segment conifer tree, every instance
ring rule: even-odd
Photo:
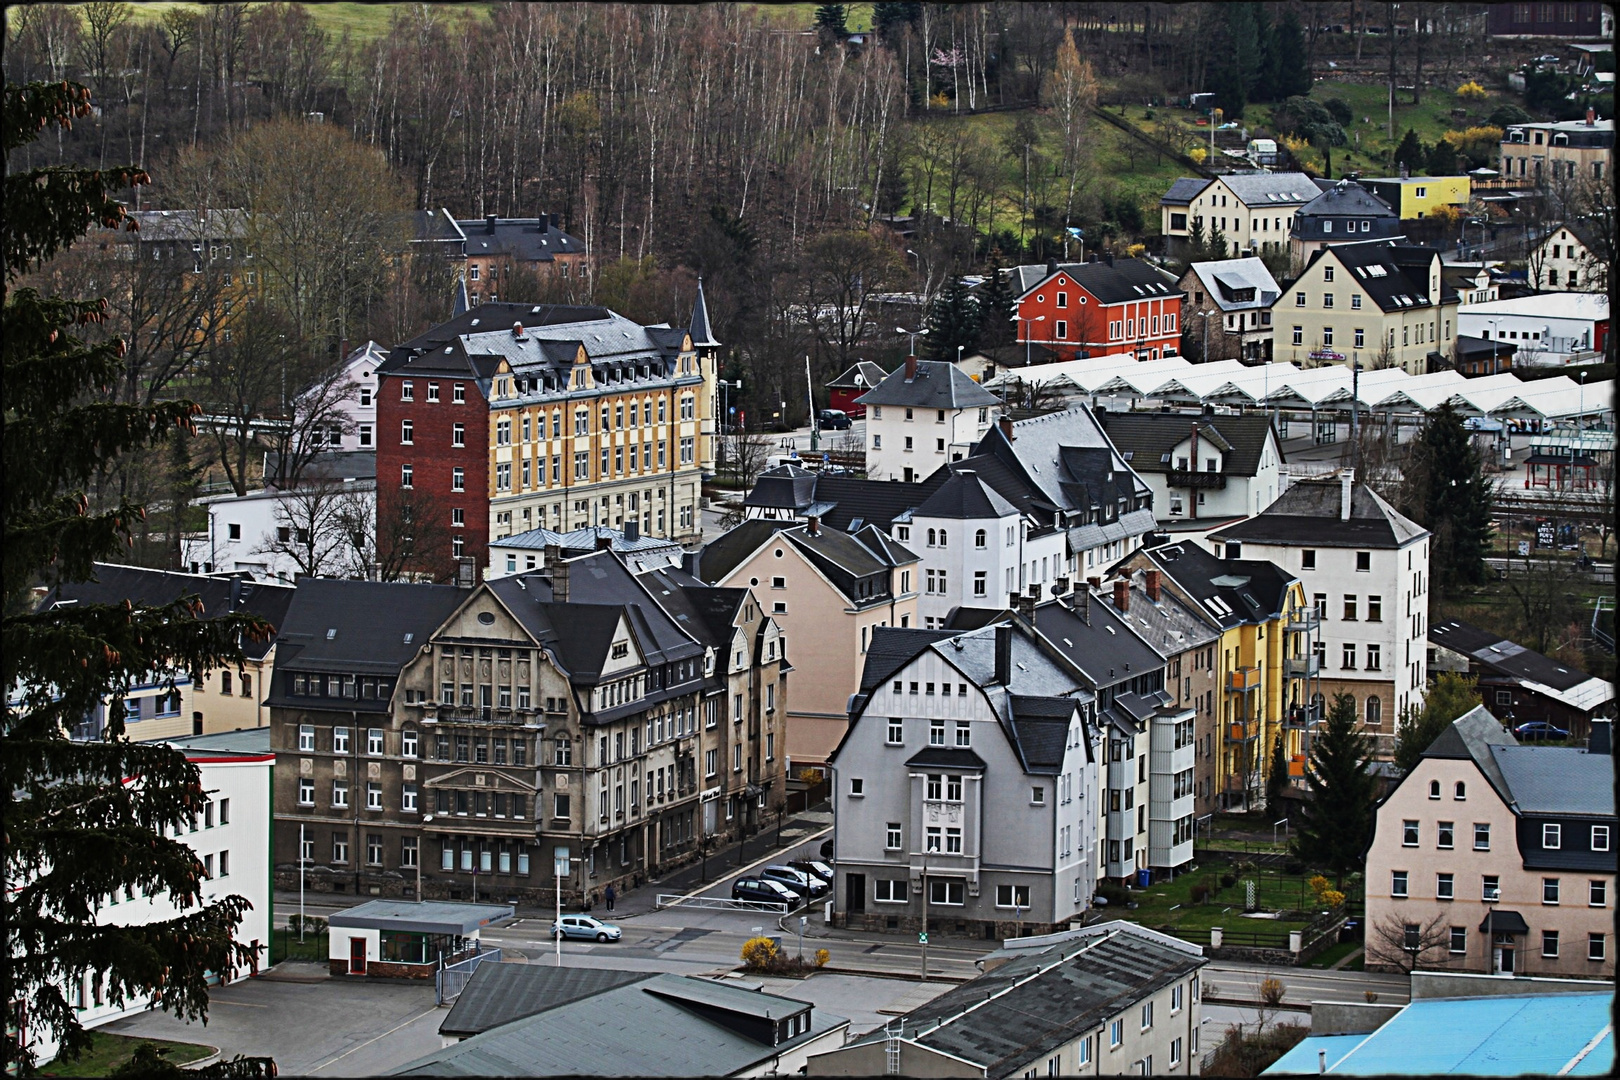
[[[926,349],[930,358],[935,360],[956,361],[958,346],[962,346],[963,356],[978,348],[980,329],[980,316],[977,302],[957,273],[952,275],[929,309]]]
[[[1366,848],[1371,838],[1375,807],[1374,778],[1367,772],[1368,744],[1356,729],[1356,705],[1352,694],[1336,694],[1327,717],[1317,728],[1312,742],[1305,776],[1308,793],[1296,842],[1299,856],[1312,865],[1333,875],[1337,884],[1363,864]]]
[[[1441,671],[1428,689],[1421,709],[1409,708],[1398,720],[1396,749],[1393,761],[1403,774],[1410,772],[1430,745],[1459,717],[1481,703],[1475,679],[1459,673]]]
[[[1428,154],[1414,129],[1408,129],[1394,153],[1394,162],[1397,167],[1404,165],[1410,173],[1418,173],[1425,170],[1428,158]]]
[[[1485,558],[1492,539],[1490,486],[1483,473],[1481,457],[1464,426],[1462,417],[1447,403],[1432,411],[1421,434],[1412,444],[1409,460],[1403,472],[1400,511],[1434,533],[1429,559],[1437,585],[1449,592],[1464,584],[1477,585],[1485,580]]]
[[[150,180],[135,167],[96,170],[60,166],[6,173],[0,431],[7,473],[0,500],[3,613],[0,617],[0,681],[5,687],[0,762],[6,886],[0,903],[7,932],[3,1000],[10,1009],[0,1051],[26,1075],[34,1066],[33,1038],[54,1037],[70,1060],[90,1043],[65,990],[84,976],[95,979],[112,1002],[145,1002],[188,1019],[206,1017],[209,972],[226,977],[249,962],[250,950],[232,938],[249,901],[239,895],[203,902],[203,867],[191,849],[169,835],[201,812],[206,799],[197,768],[173,747],[130,743],[120,720],[124,695],[138,682],[240,664],[243,636],[262,638],[272,629],[254,617],[203,618],[195,595],[158,607],[82,604],[53,609],[36,601],[58,583],[91,580],[95,563],[125,548],[145,508],[130,504],[92,514],[84,491],[99,466],[115,455],[159,446],[201,410],[189,401],[120,406],[96,397],[121,374],[122,340],[87,345],[78,328],[106,320],[106,300],[49,296],[13,284],[96,227],[136,227],[112,193]],[[65,83],[4,86],[0,122],[7,159],[51,125],[67,126],[92,112],[88,89]],[[124,890],[167,896],[183,914],[139,926],[97,921],[98,908]],[[108,701],[106,734],[98,741],[72,742],[65,733]],[[212,1075],[266,1075],[274,1068],[267,1058],[211,1065]]]
[[[1274,811],[1279,809],[1289,786],[1288,763],[1283,735],[1280,731],[1273,742],[1273,747],[1266,780],[1267,802],[1267,810]]]
[[[1014,337],[1013,319],[1015,308],[1015,298],[1012,290],[1010,271],[998,265],[990,267],[988,278],[981,288],[979,300],[979,332],[980,344],[985,347],[994,347],[1009,343]]]

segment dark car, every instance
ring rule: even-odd
[[[761,878],[777,882],[802,897],[815,898],[828,891],[829,885],[816,875],[784,865],[775,864],[764,867],[759,873]]]
[[[850,429],[852,422],[849,416],[841,410],[828,409],[819,411],[818,420],[818,430],[846,430]]]
[[[824,882],[831,883],[834,878],[834,870],[826,863],[817,859],[802,859],[789,862],[791,867],[819,878]]]
[[[779,882],[760,878],[741,878],[732,885],[731,899],[784,904],[790,908],[797,907],[800,902],[799,895]]]
[[[1534,721],[1519,725],[1512,730],[1517,739],[1530,741],[1547,740],[1561,740],[1568,739],[1570,734],[1567,730],[1561,729],[1548,722],[1540,721]]]

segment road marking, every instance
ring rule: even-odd
[[[436,1005],[382,1033],[329,1059],[308,1071],[312,1074],[319,1071],[364,1047],[368,1046],[421,1019],[438,1011],[438,1006]]]
[[[270,1006],[263,1004],[233,1001],[217,998],[210,998],[209,1005],[228,1005],[240,1007],[269,1008]]]

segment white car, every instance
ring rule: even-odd
[[[561,921],[554,921],[552,928],[552,936],[579,939],[593,939],[600,942],[618,941],[622,936],[622,930],[617,926],[584,914],[569,914],[562,916]]]

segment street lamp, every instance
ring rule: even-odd
[[[1497,328],[1498,318],[1490,318],[1488,321],[1492,328],[1491,336],[1492,346],[1492,375],[1497,374],[1497,343],[1498,337]]]
[[[1029,366],[1031,362],[1031,345],[1032,339],[1033,323],[1047,320],[1045,315],[1022,319],[1026,324],[1026,366]]]
[[[741,392],[743,383],[741,379],[731,381],[720,379],[719,384],[723,391],[722,435],[720,444],[722,456],[725,457],[725,433],[724,429],[726,424],[731,424],[731,412],[729,408],[729,391],[733,386]],[[734,436],[736,425],[732,424]]]
[[[921,328],[913,330],[908,330],[902,327],[896,327],[897,333],[910,336],[910,340],[909,355],[916,356],[915,345],[915,340],[917,336],[926,336],[929,331],[925,328]]]
[[[1203,328],[1203,340],[1202,347],[1201,362],[1208,362],[1207,347],[1207,339],[1208,323],[1210,318],[1218,313],[1218,309],[1211,309],[1198,313],[1202,316]]]

